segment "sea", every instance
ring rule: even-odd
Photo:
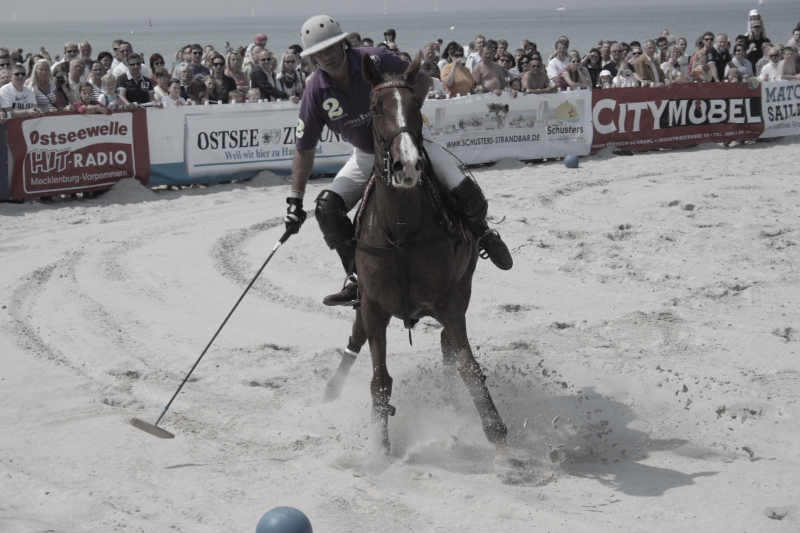
[[[570,38],[570,48],[585,53],[601,39],[624,41],[641,40],[658,37],[663,29],[668,29],[671,35],[688,38],[690,44],[705,32],[727,33],[732,41],[737,35],[746,33],[749,10],[758,7],[764,21],[767,35],[776,43],[788,41],[794,27],[800,23],[800,4],[796,0],[781,2],[768,0],[765,5],[757,6],[755,1],[734,0],[727,2],[711,0],[691,6],[672,5],[668,2],[655,6],[615,7],[608,3],[603,7],[587,7],[557,11],[554,6],[507,10],[475,11],[440,8],[433,1],[424,12],[382,13],[337,13],[332,8],[326,13],[338,20],[345,32],[356,31],[378,43],[387,28],[396,29],[399,48],[413,55],[426,44],[439,39],[467,45],[479,33],[491,39],[506,39],[512,54],[524,38],[536,42],[540,51],[551,52],[558,37],[564,35]],[[176,19],[146,18],[136,16],[89,22],[34,22],[10,20],[7,11],[0,24],[0,46],[22,48],[25,53],[45,48],[53,56],[62,55],[65,42],[87,40],[92,44],[94,57],[101,51],[111,50],[114,39],[122,38],[131,42],[135,51],[143,54],[162,53],[169,63],[179,49],[187,44],[213,45],[219,51],[227,40],[235,47],[249,45],[257,33],[264,32],[269,36],[268,48],[275,53],[284,52],[291,44],[300,44],[300,26],[313,12],[292,16],[262,16],[255,7],[250,13],[230,18],[215,16]]]

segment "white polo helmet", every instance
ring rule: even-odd
[[[347,35],[342,31],[338,22],[326,15],[318,15],[307,20],[303,25],[301,29],[301,36],[302,44],[304,49],[300,55],[304,57],[320,51],[346,39]]]

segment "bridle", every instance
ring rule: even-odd
[[[410,134],[413,140],[415,147],[419,154],[420,160],[424,161],[423,154],[424,152],[421,145],[422,135],[416,133],[411,127],[401,127],[394,130],[385,140],[377,129],[377,125],[374,119],[372,119],[374,137],[377,141],[382,151],[384,165],[382,169],[374,167],[374,172],[387,186],[391,185],[392,168],[394,161],[389,148],[396,137],[400,134],[405,132]],[[405,89],[414,91],[414,87],[402,80],[389,80],[374,86],[371,92],[373,94],[381,90],[388,89]]]

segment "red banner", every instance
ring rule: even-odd
[[[594,132],[592,154],[609,145],[626,150],[639,151],[701,144],[705,143],[755,139],[765,130],[761,110],[761,86],[752,89],[745,83],[690,83],[661,88],[623,88],[592,91],[592,100]]]
[[[120,179],[135,178],[146,185],[149,179],[150,167],[146,117],[144,108],[131,111],[120,111],[109,115],[60,113],[36,118],[9,120],[8,143],[14,160],[10,186],[10,199],[19,199],[102,190],[109,188]]]

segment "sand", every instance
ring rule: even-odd
[[[800,530],[800,456],[797,403],[800,393],[799,138],[727,148],[712,145],[624,157],[606,150],[571,170],[558,161],[527,165],[509,160],[474,172],[490,199],[490,213],[512,251],[516,266],[507,273],[480,262],[468,318],[472,344],[510,431],[510,443],[531,470],[522,484],[503,484],[493,470],[493,452],[463,385],[454,404],[443,401],[439,325],[427,318],[416,327],[412,347],[398,319],[389,328],[389,369],[394,379],[391,457],[381,458],[369,437],[369,356],[364,348],[337,402],[322,404],[323,389],[347,341],[353,311],[322,307],[320,299],[342,283],[338,258],[325,246],[313,217],[280,249],[161,422],[177,438],[161,441],[127,424],[132,416],[154,421],[282,232],[287,180],[266,172],[251,181],[198,189],[153,192],[125,181],[100,198],[54,203],[0,204],[2,279],[0,283],[0,530],[4,532],[251,532],[262,514],[276,506],[291,505],[307,513],[316,532],[794,532]],[[312,180],[306,206],[330,181]]]

